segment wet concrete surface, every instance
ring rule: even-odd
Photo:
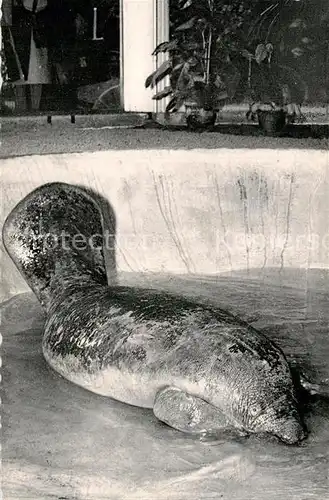
[[[275,441],[253,437],[243,441],[229,439],[222,442],[200,442],[160,424],[151,412],[97,396],[71,384],[53,372],[42,358],[41,345],[44,316],[32,292],[14,296],[2,304],[3,412],[2,432],[3,492],[5,499],[148,500],[260,499],[323,500],[328,494],[329,402],[324,399],[312,398],[305,418],[310,432],[309,438],[299,447],[288,447]],[[329,381],[328,300],[329,271],[321,269],[275,269],[251,269],[248,273],[238,272],[216,277],[145,275],[126,273],[121,276],[121,283],[142,285],[168,290],[223,307],[249,321],[278,343],[292,362],[315,382]]]

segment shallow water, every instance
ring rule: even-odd
[[[52,371],[41,356],[41,340],[44,318],[39,306],[32,293],[18,295],[3,303],[1,309],[3,344],[2,348],[3,364],[3,493],[5,499],[78,499],[145,500],[268,499],[322,500],[329,497],[329,401],[313,398],[306,420],[311,436],[299,447],[287,447],[275,441],[257,437],[239,440],[230,436],[219,441],[202,441],[182,434],[158,422],[151,412],[95,395],[71,384]],[[155,276],[147,278],[131,274],[120,276],[124,284],[140,284],[173,291],[221,306],[246,319],[273,339],[309,378],[316,382],[329,381],[329,347],[328,324],[329,272],[325,270],[292,270],[281,272],[266,269],[252,271],[247,275],[235,273],[231,276],[170,278]]]

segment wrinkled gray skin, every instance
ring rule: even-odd
[[[4,226],[3,239],[7,251],[47,312],[47,319],[43,340],[43,353],[50,366],[67,379],[89,390],[136,406],[153,408],[155,415],[164,422],[181,431],[202,434],[235,428],[237,433],[270,433],[289,445],[298,443],[307,436],[299,414],[295,390],[288,364],[282,352],[262,334],[225,311],[200,305],[166,293],[130,287],[108,287],[106,277],[102,244],[97,248],[72,248],[72,237],[76,234],[90,236],[102,233],[102,221],[100,211],[94,199],[79,188],[61,183],[42,185],[18,204],[8,217]],[[66,231],[66,245],[58,244],[59,236]],[[54,239],[49,243],[49,233]]]

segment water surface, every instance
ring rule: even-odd
[[[71,384],[52,371],[42,357],[41,344],[44,316],[32,293],[18,295],[3,303],[1,309],[3,344],[2,348],[3,366],[3,492],[5,500],[18,499],[145,500],[259,499],[322,500],[328,497],[329,485],[329,402],[314,398],[306,419],[311,435],[300,447],[287,447],[275,441],[253,437],[243,441],[234,440],[203,442],[186,436],[158,422],[151,411],[137,408],[95,395]],[[120,277],[124,284],[140,284],[168,290],[223,307],[247,320],[276,342],[285,352],[289,360],[316,382],[329,379],[329,339],[328,335],[329,313],[329,273],[325,270],[253,270],[247,275],[236,273],[231,276],[170,278],[161,276],[143,277],[131,273]]]

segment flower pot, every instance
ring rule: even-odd
[[[216,111],[212,110],[206,110],[203,108],[185,105],[186,107],[186,117],[187,127],[191,130],[205,130],[214,127],[216,120],[217,115]]]
[[[268,135],[272,136],[276,136],[281,133],[284,128],[286,124],[287,119],[287,115],[284,110],[280,109],[281,110],[257,110],[258,119],[259,125],[264,131]]]
[[[185,112],[184,112],[177,111],[169,113],[159,112],[155,114],[155,119],[156,123],[166,127],[185,127],[186,125],[186,117]]]

